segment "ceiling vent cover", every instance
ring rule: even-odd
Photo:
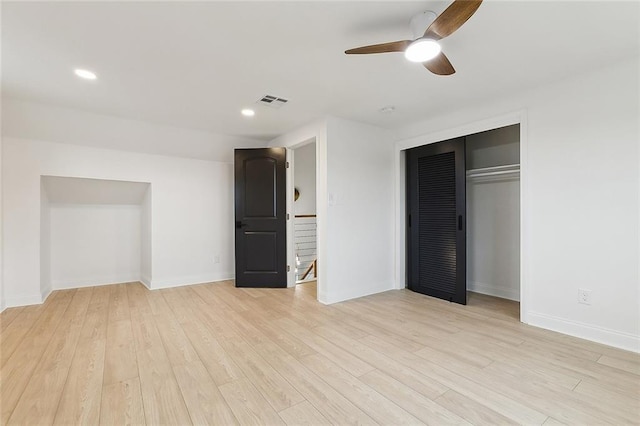
[[[272,108],[278,109],[285,105],[288,101],[287,99],[282,98],[270,95],[266,95],[259,99],[257,103]]]

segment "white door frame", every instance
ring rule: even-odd
[[[527,317],[529,297],[530,270],[529,266],[530,240],[529,205],[530,190],[526,111],[522,110],[504,115],[462,125],[449,129],[402,140],[396,142],[394,156],[396,186],[396,251],[396,277],[395,281],[397,290],[406,288],[406,197],[406,177],[405,150],[416,147],[516,124],[520,124],[520,321],[528,323]]]
[[[296,285],[295,268],[296,264],[295,251],[295,221],[294,196],[295,184],[294,180],[295,172],[295,161],[294,150],[312,143],[316,144],[315,156],[316,172],[315,181],[316,179],[316,223],[318,223],[319,209],[318,183],[319,169],[318,147],[317,138],[314,137],[288,147],[286,153],[286,160],[290,166],[287,169],[287,210],[290,219],[287,222],[287,263],[290,267],[287,277],[287,287],[293,287]],[[320,285],[318,277],[316,283],[318,290]],[[317,232],[317,244],[319,245],[319,232]],[[319,246],[317,252],[319,257]]]

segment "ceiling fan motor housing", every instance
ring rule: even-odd
[[[437,16],[435,12],[431,11],[426,11],[416,15],[411,19],[410,23],[410,27],[414,40],[423,37],[426,30],[429,26],[435,19]]]

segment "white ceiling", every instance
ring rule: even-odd
[[[113,205],[137,205],[142,203],[146,192],[151,185],[148,183],[81,178],[42,176],[42,183],[46,193],[48,201],[55,204],[83,204],[94,205],[98,204]]]
[[[268,139],[328,114],[392,128],[498,96],[604,66],[639,54],[639,2],[587,1],[485,1],[479,10],[460,30],[442,42],[444,50],[457,70],[455,76],[443,77],[430,74],[419,64],[407,63],[401,54],[347,56],[342,52],[350,47],[410,38],[408,22],[413,14],[426,10],[442,11],[450,2],[437,1],[271,2],[37,2],[2,3],[2,95],[94,112],[241,137]],[[285,107],[275,110],[254,104],[264,93],[291,99]],[[93,70],[100,76],[97,82],[81,81],[71,73],[76,66]],[[238,114],[241,108],[254,106],[258,114],[250,120]],[[377,111],[388,104],[396,107],[394,114],[383,114]]]

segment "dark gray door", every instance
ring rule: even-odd
[[[407,151],[407,188],[408,286],[411,290],[439,298],[466,305],[466,199],[465,152],[464,137],[411,149]]]
[[[235,251],[236,287],[287,287],[286,239],[286,148],[265,148],[263,149],[236,149],[234,161],[235,187]]]

